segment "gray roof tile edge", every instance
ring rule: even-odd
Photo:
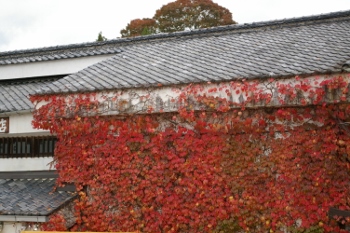
[[[55,212],[56,212],[69,203],[75,199],[78,198],[78,194],[74,195],[73,195],[67,198],[67,199],[54,209],[51,209],[53,210],[47,212],[45,216],[47,216],[53,214]]]
[[[76,192],[64,191],[53,191],[52,188],[55,187],[56,178],[11,178],[9,179],[1,179],[2,189],[3,192],[1,201],[3,205],[1,207],[0,213],[3,215],[47,216],[60,209],[70,202],[78,196]],[[3,204],[7,199],[15,198],[15,202],[9,201],[9,203]],[[39,195],[41,199],[38,199]],[[42,200],[43,196],[45,200]]]
[[[2,210],[1,215],[8,215],[27,216],[48,216],[56,212],[66,205],[68,203],[72,201],[78,197],[78,195],[73,195],[69,197],[63,202],[59,205],[55,207],[44,212],[43,211],[39,212],[35,212],[31,210],[28,210],[28,212],[23,211],[17,212],[19,211],[3,211]]]
[[[53,83],[63,77],[46,77],[44,78],[37,78],[29,80],[5,80],[0,82],[0,103],[5,103],[5,105],[1,106],[0,113],[17,112],[19,111],[32,110],[34,106],[33,105],[28,98],[32,95],[36,93],[36,91],[44,87],[49,87],[47,91],[58,91],[58,88],[52,88],[52,83]],[[4,97],[8,95],[10,97]]]
[[[135,90],[139,89],[150,88],[154,89],[167,87],[168,88],[184,87],[189,84],[200,84],[209,82],[212,83],[217,83],[234,81],[241,80],[240,78],[231,78],[223,80],[212,80],[214,79],[206,80],[202,80],[190,81],[178,83],[173,83],[166,85],[161,84],[161,86],[158,85],[161,83],[149,83],[145,85],[140,85],[142,84],[132,86],[120,87],[107,88],[99,89],[91,89],[79,90],[77,89],[73,90],[69,90],[61,91],[63,90],[56,91],[52,91],[46,88],[39,89],[32,95],[36,96],[51,95],[64,95],[82,93],[92,93],[96,92],[107,93],[111,91],[115,91],[135,89]],[[246,77],[244,78],[251,81],[254,80],[259,80],[272,78],[285,79],[292,78],[296,76],[303,77],[307,77],[320,75],[343,74],[341,70],[326,70],[322,71],[306,73],[301,73],[297,72],[293,73],[292,72],[281,75],[270,75],[252,76]]]

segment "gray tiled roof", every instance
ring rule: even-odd
[[[260,78],[333,73],[341,72],[344,64],[350,60],[350,11],[322,15],[242,25],[236,25],[206,29],[196,31],[141,37],[124,40],[125,39],[109,42],[123,51],[114,56],[55,82],[42,89],[39,93],[51,93],[96,91],[109,89],[130,88],[163,85],[185,84],[194,82],[221,81],[245,78],[249,79]]]
[[[12,51],[6,52],[0,52],[0,66],[3,65],[17,64],[35,62],[48,61],[65,59],[85,57],[91,56],[111,54],[116,54],[122,51],[117,48],[109,45],[109,43],[103,42],[96,43],[92,43],[78,44],[59,46],[42,48],[23,50]]]
[[[57,77],[55,78],[36,79],[16,80],[4,81],[0,81],[0,113],[7,112],[28,110],[33,109],[33,105],[29,99],[29,95],[33,94],[39,89],[50,84],[52,88],[56,87],[50,83],[58,79]]]
[[[55,185],[55,178],[41,178],[39,179],[0,179],[0,215],[27,215],[46,216],[54,211],[73,198],[74,198],[74,194],[67,192],[59,191],[61,192],[52,192]]]

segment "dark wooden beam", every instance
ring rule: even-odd
[[[64,184],[66,185],[62,187],[58,187],[57,186],[56,191],[68,191],[75,192],[76,190],[76,188],[74,184]]]
[[[350,211],[340,210],[336,208],[332,208],[332,207],[330,208],[328,213],[330,218],[332,218],[336,216],[338,217],[342,217],[347,218],[345,217],[350,217]]]
[[[24,179],[43,178],[58,178],[58,175],[56,171],[18,171],[14,172],[0,172],[0,179]]]

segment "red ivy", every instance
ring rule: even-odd
[[[35,112],[33,124],[36,128],[50,129],[58,138],[55,157],[61,182],[73,182],[77,185],[80,197],[76,205],[78,229],[93,231],[189,232],[218,232],[227,220],[247,232],[280,232],[286,229],[306,229],[316,226],[328,232],[341,232],[336,223],[328,218],[328,211],[331,206],[350,211],[350,130],[349,126],[350,106],[346,101],[348,83],[344,77],[333,77],[320,82],[312,82],[298,78],[291,84],[281,82],[275,85],[278,95],[266,92],[257,82],[236,82],[207,89],[192,84],[180,92],[178,112],[171,113],[158,113],[151,111],[145,115],[103,116],[82,116],[82,108],[91,112],[97,111],[98,102],[93,94],[78,94],[70,96],[32,96],[32,102],[48,101]],[[218,92],[228,96],[242,93],[245,103],[234,103],[227,98],[215,97]],[[49,220],[54,230],[60,230],[60,222],[56,217]],[[277,99],[278,103],[274,108],[271,103]],[[295,108],[287,104],[294,103]],[[332,102],[328,97],[332,94]]]

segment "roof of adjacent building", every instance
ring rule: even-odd
[[[33,178],[29,179],[0,179],[0,215],[42,216],[47,216],[57,210],[75,197],[74,193],[63,191],[54,191],[56,179],[54,178]]]
[[[33,109],[33,105],[29,99],[29,96],[35,93],[38,89],[46,87],[50,84],[51,87],[55,86],[52,83],[60,77],[52,77],[50,78],[33,79],[17,80],[12,80],[0,81],[0,113],[22,111]]]
[[[95,43],[74,44],[70,45],[58,46],[42,48],[31,49],[25,50],[20,50],[4,52],[0,52],[0,66],[6,65],[27,63],[67,59],[86,57],[99,55],[114,54],[121,52],[120,50],[114,46],[110,46],[108,42],[100,43],[95,42]]]
[[[187,32],[164,34],[111,41],[107,43],[118,48],[122,51],[112,57],[50,84],[38,92],[42,94],[84,92],[131,88],[155,86],[159,85],[163,86],[201,82],[217,82],[244,78],[251,79],[273,77],[285,77],[299,75],[308,75],[334,73],[342,72],[343,66],[350,61],[350,10],[322,15],[240,25],[233,25]]]

